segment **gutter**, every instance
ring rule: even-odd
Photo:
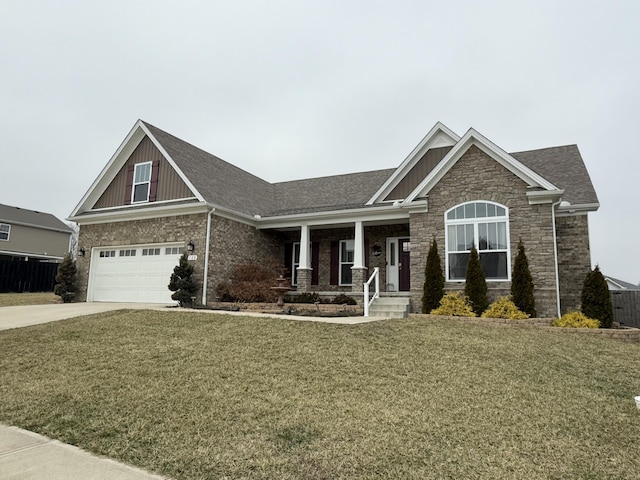
[[[551,205],[552,212],[553,232],[554,255],[555,277],[556,290],[557,306],[557,317],[560,318],[561,316],[560,292],[559,283],[558,251],[557,245],[556,222],[555,208],[561,203],[562,199],[560,199]]]
[[[207,301],[207,290],[208,280],[209,258],[210,244],[211,222],[212,214],[216,211],[215,207],[212,207],[207,216],[206,242],[205,249],[204,272],[203,282],[202,299],[202,305],[206,307]]]

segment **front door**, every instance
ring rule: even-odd
[[[410,291],[410,268],[409,238],[387,238],[387,275],[386,292],[403,291]]]

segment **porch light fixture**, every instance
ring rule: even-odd
[[[83,257],[85,256],[85,252],[86,253],[84,248],[80,248],[78,251],[78,256]]]
[[[195,248],[194,242],[190,241],[189,242],[187,245],[187,251],[189,252],[193,252]]]

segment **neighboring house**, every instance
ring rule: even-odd
[[[611,295],[612,304],[614,311],[614,321],[628,326],[632,326],[640,328],[640,286],[611,277],[605,276],[605,280],[609,288]]]
[[[60,262],[65,254],[69,252],[70,240],[73,230],[67,225],[51,214],[0,204],[0,260],[15,260]]]
[[[534,282],[537,309],[541,316],[553,316],[579,305],[582,282],[591,265],[587,214],[600,206],[577,146],[571,145],[509,154],[473,129],[460,136],[438,122],[397,168],[277,183],[271,184],[143,121],[138,121],[69,217],[80,225],[78,246],[88,254],[78,259],[80,295],[90,301],[169,301],[168,278],[182,251],[188,247],[202,288],[197,299],[205,303],[216,299],[216,285],[228,280],[234,265],[275,258],[287,267],[297,291],[313,291],[326,294],[345,292],[362,299],[363,283],[378,266],[382,290],[388,294],[409,298],[412,311],[420,311],[426,256],[433,237],[437,238],[448,290],[463,289],[468,250],[475,244],[486,272],[490,298],[509,293],[511,268],[519,238],[524,241]]]
[[[604,276],[610,291],[640,291],[640,285],[635,285],[612,277]]]

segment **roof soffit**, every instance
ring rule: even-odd
[[[368,206],[381,201],[397,186],[429,149],[449,146],[453,146],[461,139],[457,134],[440,122],[437,122],[405,159],[395,171],[370,199],[367,203]]]
[[[71,214],[70,218],[91,209],[111,183],[145,136],[149,138],[162,155],[188,187],[200,201],[204,201],[202,197],[164,148],[149,130],[142,120],[138,120],[134,125],[114,154],[95,180]]]
[[[551,191],[559,190],[556,186],[527,167],[471,127],[451,150],[423,181],[413,191],[404,201],[410,202],[427,195],[429,192],[460,159],[472,145],[477,147],[505,168],[524,181],[530,187],[537,187]]]

